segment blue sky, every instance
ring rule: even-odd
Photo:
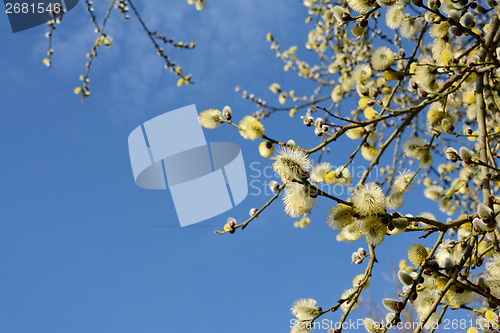
[[[285,72],[264,37],[270,30],[284,47],[305,43],[309,27],[303,24],[307,11],[299,1],[210,1],[202,13],[180,1],[137,1],[137,6],[151,29],[180,40],[197,42],[194,50],[174,50],[169,53],[193,78],[197,84],[176,88],[177,78],[164,69],[149,40],[133,17],[127,22],[115,11],[105,31],[115,39],[111,49],[101,49],[92,69],[90,80],[92,95],[84,104],[72,92],[84,70],[85,56],[95,38],[82,2],[68,13],[54,35],[53,68],[49,70],[41,63],[46,51],[45,26],[11,34],[6,15],[0,14],[1,66],[0,151],[2,155],[0,168],[0,333],[49,333],[285,332],[289,331],[290,307],[296,298],[313,297],[325,308],[335,304],[354,276],[363,272],[366,265],[350,265],[350,254],[364,243],[337,243],[333,232],[326,227],[324,217],[333,203],[322,200],[311,218],[314,224],[303,230],[293,228],[293,220],[284,214],[281,202],[275,204],[245,230],[232,235],[216,236],[213,230],[222,228],[229,215],[240,221],[247,219],[249,209],[263,204],[269,198],[249,195],[237,208],[195,226],[180,228],[169,191],[142,190],[135,185],[130,167],[127,144],[128,133],[145,121],[168,111],[195,103],[199,112],[208,108],[231,105],[236,120],[255,111],[255,107],[233,91],[237,85],[270,101],[274,98],[267,88],[272,82],[280,82],[285,89],[295,89],[298,95],[311,94],[311,84]],[[410,237],[402,236],[397,239],[390,237],[377,249],[380,262],[375,268],[373,282],[388,287],[374,292],[377,298],[393,296],[395,290],[389,281],[392,272],[380,270],[385,264],[405,258]],[[267,133],[284,141],[294,136],[299,145],[312,146],[320,140],[297,121],[281,113],[264,122]],[[255,167],[247,170],[249,181],[258,177],[256,169],[262,170],[271,163],[257,154],[257,144],[243,140],[231,127],[204,132],[208,141],[231,141],[241,146],[246,163]],[[349,153],[336,145],[333,154],[325,159],[335,165],[345,163]],[[408,206],[405,212],[420,213],[423,205]],[[315,58],[303,49],[298,54],[310,60]],[[98,17],[102,19],[104,3],[96,7]],[[337,313],[325,317],[336,321],[341,315]],[[357,319],[363,314],[359,309],[352,316]]]

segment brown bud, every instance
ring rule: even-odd
[[[399,311],[401,311],[405,308],[405,304],[402,302],[398,302],[397,305]]]

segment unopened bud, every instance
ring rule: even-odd
[[[307,120],[306,126],[312,126],[314,122],[314,121],[313,117],[309,116],[308,115]]]
[[[231,120],[232,116],[232,111],[230,107],[229,106],[225,106],[223,109],[222,113],[223,117],[227,120]]]
[[[236,220],[234,218],[230,217],[227,220],[227,224],[232,228],[234,228],[236,224]]]
[[[278,191],[279,187],[279,183],[273,180],[273,182],[272,180],[269,184],[270,189],[273,191]]]
[[[477,212],[479,217],[482,219],[487,219],[491,218],[493,214],[493,210],[489,207],[485,205],[482,203],[480,203],[477,208]]]

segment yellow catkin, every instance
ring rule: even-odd
[[[358,102],[358,106],[363,109],[365,109],[368,105],[369,99],[367,98],[361,98]]]
[[[408,253],[408,257],[411,263],[416,266],[420,266],[426,258],[427,258],[428,254],[427,250],[422,245],[418,244],[414,244],[409,248]]]
[[[471,231],[472,229],[472,224],[468,222],[469,223],[465,223],[461,225],[461,228],[465,230]]]
[[[445,65],[448,65],[450,63],[451,59],[451,51],[448,49],[446,49],[441,52],[440,57],[441,62]]]
[[[388,81],[397,81],[399,77],[399,73],[393,70],[389,70],[391,69],[384,71],[384,78]]]
[[[498,317],[493,311],[489,310],[485,312],[485,318],[491,323],[492,323],[498,319]]]
[[[470,104],[475,104],[476,102],[476,97],[474,92],[472,92],[468,94],[465,97],[465,103]]]
[[[377,112],[372,108],[370,107],[366,107],[364,111],[364,115],[367,120],[371,120],[375,118],[377,116]]]
[[[491,246],[485,241],[483,241],[478,244],[478,253],[481,254],[487,250],[489,250],[483,256],[483,257],[487,257],[491,255],[492,253],[492,249],[487,249]]]
[[[338,178],[337,179],[336,174],[334,171],[330,171],[325,177],[325,182],[329,184],[333,184],[337,182]]]

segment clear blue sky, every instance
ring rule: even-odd
[[[233,91],[236,84],[271,101],[274,97],[266,88],[273,82],[280,82],[285,89],[295,89],[298,95],[311,94],[311,86],[304,80],[282,71],[282,64],[270,49],[264,35],[270,30],[285,48],[293,44],[304,45],[309,27],[305,25],[306,9],[299,1],[209,1],[205,11],[198,12],[183,0],[173,1],[135,1],[150,28],[180,40],[197,42],[195,50],[169,52],[174,60],[192,75],[197,84],[176,88],[176,76],[165,71],[150,42],[134,18],[127,22],[115,11],[105,31],[115,39],[112,48],[100,50],[90,75],[92,95],[83,105],[72,92],[84,70],[85,56],[95,38],[83,2],[66,15],[54,36],[53,68],[49,70],[41,63],[46,51],[45,26],[12,35],[5,13],[0,15],[1,68],[0,97],[0,333],[60,333],[289,332],[290,306],[296,298],[313,297],[325,308],[334,305],[342,292],[351,286],[352,277],[363,272],[366,265],[350,265],[350,254],[364,243],[337,243],[333,232],[326,227],[324,217],[332,203],[324,199],[311,217],[313,224],[304,230],[296,229],[279,201],[242,232],[221,236],[212,233],[222,227],[229,216],[244,221],[251,207],[258,207],[269,198],[251,195],[235,209],[197,225],[180,229],[169,191],[140,190],[134,183],[128,157],[127,136],[134,128],[145,121],[170,110],[195,103],[199,112],[207,108],[231,105],[237,120],[256,109]],[[380,262],[375,268],[373,281],[387,287],[374,292],[377,298],[392,296],[395,290],[381,272],[382,265],[405,258],[408,237],[402,235],[398,240],[391,236],[377,249]],[[299,145],[311,146],[319,141],[310,131],[284,113],[264,122],[268,133],[283,140],[295,137]],[[245,141],[231,128],[222,128],[215,131],[204,130],[208,141],[233,141],[241,146],[247,164],[262,170],[271,163],[257,154],[257,144]],[[336,145],[334,153],[325,159],[335,165],[345,163],[348,153]],[[430,200],[408,208],[404,212],[420,213]],[[104,4],[96,6],[97,16],[102,20]],[[257,171],[248,169],[249,181],[257,177]],[[340,312],[324,317],[338,321]],[[303,48],[298,54],[314,60]],[[359,309],[352,316],[357,319],[363,313]],[[391,280],[391,271],[384,274]]]

